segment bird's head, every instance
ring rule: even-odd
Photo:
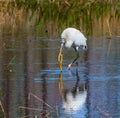
[[[87,50],[88,48],[86,44],[84,47],[83,45],[83,50]]]
[[[61,47],[70,48],[72,47],[73,43],[73,41],[68,39],[62,39],[61,42]]]
[[[80,45],[79,48],[81,50],[87,50],[88,49],[87,45]]]
[[[65,39],[63,39],[59,42],[61,43],[61,47],[63,47],[65,44]]]

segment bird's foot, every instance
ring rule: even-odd
[[[68,70],[72,69],[71,68],[71,65],[73,64],[68,64]]]

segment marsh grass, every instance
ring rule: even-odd
[[[6,1],[8,2],[2,1],[0,3],[0,10],[1,8],[0,17],[1,19],[0,24],[6,23],[9,18],[10,21],[8,25],[11,24],[11,27],[14,28],[19,24],[23,22],[25,23],[26,21],[26,27],[31,28],[28,26],[36,26],[38,35],[40,33],[44,34],[47,32],[49,36],[54,36],[52,37],[58,36],[61,31],[66,27],[70,27],[68,26],[75,27],[79,29],[80,29],[87,34],[94,34],[93,30],[95,29],[95,22],[96,24],[98,29],[101,29],[98,27],[103,27],[104,31],[104,34],[107,34],[108,31],[108,35],[115,34],[117,35],[119,32],[114,32],[117,30],[112,30],[112,27],[117,27],[115,28],[119,29],[118,25],[115,25],[118,23],[120,16],[120,4],[119,0],[106,0],[102,1],[96,0],[80,0],[82,1],[76,0],[72,1],[72,0],[69,1],[65,0],[62,1],[58,0],[59,1],[51,0],[24,0],[15,0],[11,1]],[[107,27],[107,24],[109,24],[109,27]]]

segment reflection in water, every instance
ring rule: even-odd
[[[79,114],[79,117],[85,117],[87,113],[86,101],[87,97],[87,88],[86,83],[84,83],[80,82],[80,78],[78,73],[78,69],[76,69],[76,82],[73,86],[72,85],[70,89],[66,89],[63,84],[62,77],[62,73],[60,73],[59,84],[59,90],[62,97],[63,107],[64,111],[65,109],[65,115],[66,113],[71,115],[72,111],[74,115],[75,112],[79,112],[76,117],[78,117]]]
[[[24,79],[25,77],[24,81],[24,85],[25,83],[24,88],[25,101],[24,105],[27,107],[30,107],[34,105],[34,99],[31,98],[29,101],[28,97],[30,92],[34,91],[34,83],[32,78],[34,77],[34,66],[33,62],[34,58],[33,47],[33,38],[29,37],[28,37],[25,43],[26,43],[26,47],[25,47],[23,55],[24,59],[23,58],[24,62]],[[34,116],[33,112],[27,109],[25,109],[25,116]]]
[[[43,78],[42,83],[42,99],[45,103],[47,100],[47,91],[46,78],[45,79],[46,75],[45,73],[43,76],[42,74],[42,80]],[[43,110],[43,111],[41,115],[43,118],[46,117],[47,114],[46,109],[47,111],[47,107],[44,103],[42,104]]]

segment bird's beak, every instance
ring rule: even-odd
[[[59,42],[61,42],[61,46],[62,48],[65,44],[65,40],[63,39]]]
[[[58,57],[58,61],[61,72],[62,70],[62,61],[63,57],[62,54],[63,48],[63,44],[61,42],[61,45]]]
[[[61,47],[63,48],[64,43],[61,43]]]

